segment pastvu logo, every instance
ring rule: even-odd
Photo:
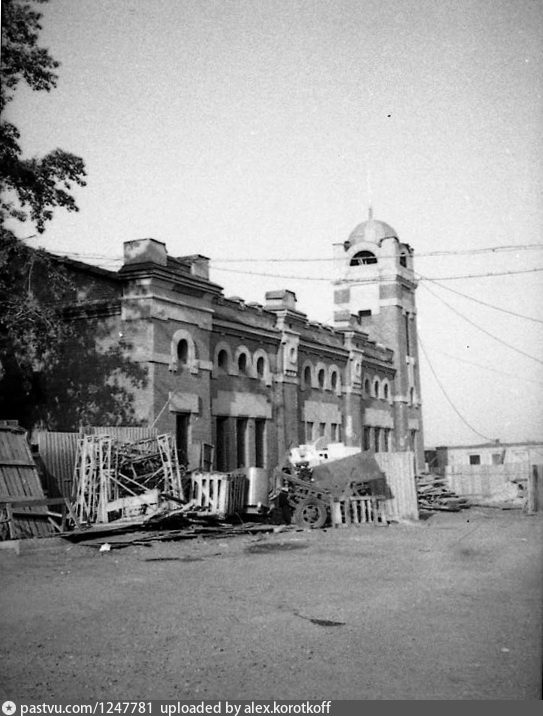
[[[2,713],[6,716],[13,716],[14,713],[15,715],[16,709],[16,704],[12,701],[6,701],[2,703]]]

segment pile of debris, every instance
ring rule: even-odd
[[[152,438],[129,443],[124,443],[106,435],[85,435],[80,439],[74,477],[73,509],[81,525],[102,524],[118,522],[142,521],[167,507],[168,497],[176,502],[184,502],[182,476],[172,436],[166,434]]]
[[[416,478],[417,499],[418,503],[419,511],[446,511],[457,512],[470,506],[469,500],[458,496],[448,488],[446,478],[430,474],[425,474]]]

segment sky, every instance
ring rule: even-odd
[[[57,212],[46,233],[27,242],[112,269],[120,268],[123,241],[150,236],[165,243],[171,256],[201,253],[211,258],[211,278],[229,294],[264,303],[264,292],[284,287],[296,292],[299,309],[315,320],[332,323],[332,244],[344,241],[373,205],[375,217],[391,224],[415,252],[415,269],[422,278],[417,293],[425,445],[543,440],[543,3],[536,0],[87,0],[50,0],[43,11],[41,42],[60,63],[58,87],[50,93],[32,92],[21,85],[6,115],[20,128],[25,155],[42,154],[58,146],[85,158],[88,186],[75,191],[80,213]],[[32,236],[32,226],[21,225],[18,235]]]

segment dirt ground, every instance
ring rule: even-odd
[[[460,513],[437,513],[428,521],[410,524],[162,543],[100,553],[97,548],[70,544],[59,539],[42,540],[38,548],[23,547],[19,555],[0,549],[1,653],[0,698],[18,701],[105,699],[494,699],[540,700],[542,679],[543,517],[524,515],[519,511],[473,508]]]

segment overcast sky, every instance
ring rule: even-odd
[[[375,216],[392,225],[415,250],[417,273],[443,282],[422,281],[417,293],[419,331],[427,357],[421,355],[426,446],[482,442],[483,436],[504,441],[543,439],[543,31],[543,3],[538,0],[214,0],[52,0],[44,7],[42,42],[61,63],[58,88],[49,94],[20,90],[8,113],[21,129],[24,152],[41,154],[58,146],[85,158],[89,186],[76,192],[80,214],[58,212],[46,233],[32,244],[118,269],[124,240],[150,236],[166,243],[170,255],[201,253],[212,259],[212,277],[228,294],[263,303],[266,290],[289,288],[297,293],[299,310],[322,322],[332,322],[331,244],[344,241],[356,224],[367,218],[369,176]],[[31,226],[22,226],[19,235],[33,234]],[[493,246],[514,248],[475,253]]]

